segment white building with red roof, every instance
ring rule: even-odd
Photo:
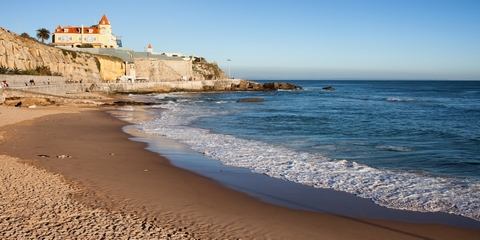
[[[54,31],[52,39],[52,43],[57,46],[79,47],[89,45],[93,46],[95,48],[118,48],[117,36],[113,35],[111,23],[104,14],[101,19],[97,25],[93,25],[89,27],[79,26],[68,26],[62,27],[59,25]]]

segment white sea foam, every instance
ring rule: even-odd
[[[427,212],[434,212],[438,211],[465,216],[480,221],[480,184],[478,180],[457,179],[436,177],[417,173],[377,169],[351,161],[330,159],[317,153],[300,152],[286,147],[272,145],[262,142],[243,139],[228,135],[216,134],[204,129],[190,127],[189,123],[198,118],[222,113],[210,113],[192,104],[170,102],[163,106],[169,110],[162,112],[161,118],[151,121],[140,123],[139,128],[146,133],[157,134],[189,145],[193,150],[203,153],[207,157],[220,161],[226,165],[235,166],[249,169],[254,172],[264,174],[269,176],[319,188],[329,188],[354,194],[360,197],[372,199],[377,204],[391,208]],[[378,146],[396,151],[408,151],[408,148],[392,146]]]
[[[379,145],[375,147],[378,149],[385,149],[390,151],[405,152],[410,152],[411,150],[410,148],[403,146],[395,146],[383,145]]]
[[[414,99],[406,99],[394,97],[389,97],[385,100],[395,102],[407,102],[414,101]]]

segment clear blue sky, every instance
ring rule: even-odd
[[[228,75],[228,57],[232,60],[230,64],[231,75],[238,78],[257,79],[451,79],[480,79],[480,0],[453,0],[449,1],[435,0],[339,0],[335,1],[311,0],[139,0],[94,1],[88,0],[78,2],[49,0],[41,1],[3,1],[0,26],[18,33],[25,32],[35,37],[37,28],[48,28],[52,33],[58,25],[95,25],[105,13],[112,24],[114,34],[123,37],[123,45],[137,51],[142,51],[151,43],[155,52],[179,52],[185,55],[195,55],[204,57],[209,61],[215,61]]]

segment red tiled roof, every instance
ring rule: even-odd
[[[69,33],[76,34],[81,33],[82,26],[66,26],[62,28],[59,24],[58,26],[55,30],[55,33],[62,33],[71,34]],[[85,34],[98,34],[101,32],[100,31],[97,25],[92,25],[94,26],[87,27],[83,27],[84,31],[82,32]],[[110,25],[110,23],[105,14],[104,14],[99,23],[99,24],[106,25]],[[65,32],[65,29],[68,29],[68,32]],[[92,30],[91,32],[88,30]]]
[[[66,28],[69,31],[65,33],[80,33],[81,29],[81,27],[67,26],[63,28],[62,31],[63,33]]]
[[[106,25],[110,25],[110,23],[105,14],[104,14],[98,24]]]
[[[81,33],[81,31],[82,27],[78,26],[66,26],[62,28],[59,25],[55,31],[57,33],[76,34]],[[83,33],[86,34],[99,34],[100,32],[98,28],[93,26],[91,27],[84,27],[83,29]],[[65,29],[68,29],[68,32],[65,32]],[[92,30],[91,32],[88,30]]]
[[[84,34],[89,34],[90,32],[89,33],[90,28],[92,30],[91,34],[99,34],[100,32],[98,28],[94,27],[84,27]]]

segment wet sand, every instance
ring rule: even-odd
[[[43,116],[34,120],[19,122],[2,128],[4,138],[0,146],[2,173],[2,181],[9,181],[1,191],[0,231],[20,238],[34,232],[42,237],[42,231],[49,231],[62,237],[95,238],[104,234],[109,239],[125,237],[163,239],[170,237],[183,237],[207,239],[423,239],[479,239],[480,230],[456,227],[439,224],[423,224],[364,219],[288,208],[263,202],[252,196],[228,188],[211,179],[174,166],[165,158],[145,149],[148,144],[129,140],[131,136],[120,130],[127,124],[111,116],[104,110],[99,108],[77,113],[66,113]],[[31,177],[25,179],[20,166],[30,169]],[[45,199],[50,197],[54,200],[43,203],[39,200],[27,203],[31,199]],[[79,227],[80,231],[73,231],[72,226]],[[0,107],[0,119],[5,114]],[[82,221],[73,220],[79,214]],[[44,180],[51,177],[51,182]],[[60,196],[59,201],[53,196]]]

